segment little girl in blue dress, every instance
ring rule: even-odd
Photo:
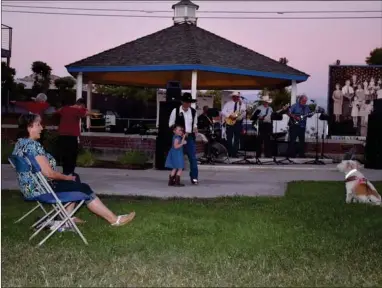
[[[169,176],[169,180],[168,185],[171,186],[183,186],[185,185],[180,183],[180,179],[182,172],[184,168],[184,161],[183,146],[187,143],[185,140],[186,134],[183,133],[183,128],[179,126],[175,126],[173,130],[174,135],[172,141],[172,147],[168,153],[165,165],[166,168],[172,168],[171,172]]]

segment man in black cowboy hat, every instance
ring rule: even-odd
[[[195,109],[191,107],[191,103],[195,103],[197,100],[193,99],[190,93],[186,92],[182,96],[181,100],[182,104],[180,107],[173,109],[173,110],[170,116],[169,123],[170,128],[176,125],[183,127],[185,133],[187,133],[187,144],[183,146],[185,151],[188,157],[190,165],[190,176],[192,184],[197,185],[198,183],[198,170],[196,154],[196,143],[195,139],[198,132],[197,127],[197,114]]]

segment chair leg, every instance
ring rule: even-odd
[[[15,224],[20,222],[36,210],[37,209],[41,207],[38,205],[36,205],[36,206],[23,216],[21,218],[14,222]]]
[[[51,211],[47,212],[45,216],[44,216],[32,225],[31,228],[33,228],[45,220],[49,215],[55,211],[57,212],[59,211],[59,207],[58,209],[55,205],[53,205],[53,209]],[[64,209],[65,208],[69,205],[71,204],[69,203],[68,203],[64,205]],[[45,209],[44,211],[46,211]]]
[[[79,235],[85,244],[88,245],[88,243],[86,239],[80,231],[77,226],[74,222],[72,218],[72,217],[78,210],[82,205],[84,202],[85,201],[81,201],[73,211],[69,214],[64,210],[65,211],[60,211],[64,214],[66,214],[66,216],[64,220],[60,222],[60,224],[46,236],[38,245],[39,246],[40,246],[45,243],[45,241],[49,239],[55,232],[67,222],[68,222],[68,220],[71,225]]]
[[[43,205],[39,202],[38,203],[38,204],[44,212],[46,215],[48,213],[45,209]]]
[[[60,212],[61,211],[55,211],[57,212],[53,214],[53,216],[48,219],[29,239],[30,241],[33,238],[48,225],[48,223],[52,221]]]

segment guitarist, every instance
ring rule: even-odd
[[[269,158],[272,157],[271,148],[271,142],[270,140],[273,128],[271,117],[273,110],[269,105],[272,101],[267,94],[260,99],[261,105],[257,107],[255,113],[258,118],[258,128],[259,128],[258,132],[256,152],[256,158],[260,158],[262,153],[262,146],[264,142],[265,157]]]
[[[308,105],[306,105],[307,101],[307,96],[303,95],[298,98],[298,102],[292,105],[289,111],[288,116],[291,118],[288,124],[289,128],[289,139],[288,152],[288,156],[292,158],[295,157],[295,143],[298,136],[299,142],[299,157],[304,159],[305,155],[305,140],[306,122],[307,118],[305,117],[301,120],[301,116],[307,115],[311,113],[311,111]],[[309,118],[314,115],[308,115]]]
[[[246,113],[246,105],[242,101],[239,92],[234,92],[230,95],[233,99],[229,101],[223,106],[222,113],[223,117],[226,118],[225,125],[226,125],[227,145],[229,157],[235,158],[237,157],[237,153],[239,149],[240,137],[242,129],[242,120]]]

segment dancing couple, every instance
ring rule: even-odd
[[[183,154],[185,153],[188,157],[190,165],[190,175],[191,184],[196,185],[198,184],[198,170],[196,154],[196,136],[198,132],[197,125],[197,113],[195,109],[191,107],[191,103],[195,103],[197,101],[192,98],[191,94],[187,92],[183,94],[181,101],[181,105],[173,110],[170,115],[169,126],[173,131],[173,136],[172,145],[167,157],[165,167],[172,169],[169,178],[168,186],[184,186],[184,184],[180,183],[180,179],[184,166],[184,158]]]

